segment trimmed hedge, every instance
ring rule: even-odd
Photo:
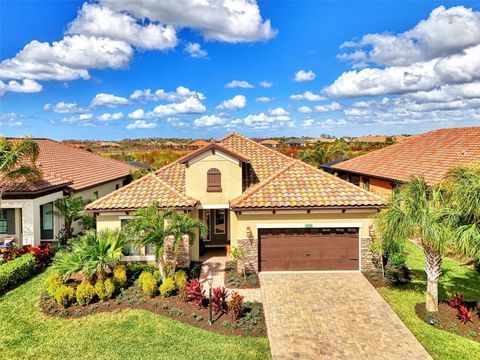
[[[34,275],[37,271],[36,262],[35,257],[30,253],[29,253],[10,261],[4,264],[0,265],[0,294],[4,293],[7,290],[16,286],[25,280],[29,278]]]

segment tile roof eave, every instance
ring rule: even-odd
[[[140,207],[136,208],[130,208],[112,208],[90,209],[86,209],[87,214],[97,214],[107,212],[132,212],[141,209]],[[196,204],[192,206],[181,206],[167,207],[163,207],[159,206],[158,208],[160,209],[164,209],[185,210],[191,210],[195,209],[197,204]]]
[[[352,173],[358,175],[364,175],[380,179],[394,182],[403,183],[407,182],[409,180],[404,179],[387,177],[370,172],[367,172],[363,171],[363,172],[356,170],[343,169],[336,166],[341,164],[343,163],[339,163],[329,167],[327,167],[333,170],[336,170],[348,173]]]
[[[241,207],[230,206],[231,211],[250,211],[259,210],[270,211],[291,209],[292,210],[334,210],[357,209],[363,209],[367,210],[369,209],[373,209],[377,210],[385,208],[388,205],[384,204],[380,204],[376,205],[351,205],[337,206],[339,205],[331,206],[291,206],[285,205],[287,206],[267,207]]]

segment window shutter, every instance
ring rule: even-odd
[[[212,168],[208,170],[207,175],[207,192],[220,192],[222,191],[221,184],[221,173],[218,169],[214,168]]]

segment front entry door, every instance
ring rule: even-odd
[[[223,246],[227,244],[228,236],[228,230],[227,226],[228,218],[228,213],[226,209],[209,209],[205,210],[205,222],[208,228],[207,231],[207,236],[205,240],[205,246]]]

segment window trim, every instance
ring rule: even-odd
[[[223,209],[216,209],[215,212],[213,221],[214,223],[214,234],[217,235],[222,235],[226,234],[226,228],[227,224],[226,215],[226,211]],[[217,213],[222,213],[223,215],[223,220],[224,230],[222,231],[218,231],[217,233]]]
[[[40,205],[39,210],[40,208],[40,236],[41,240],[53,240],[54,238],[55,221],[54,218],[54,206],[53,202],[51,202]],[[45,216],[47,216],[51,217],[51,229],[48,229],[44,228],[44,224]],[[45,213],[45,210],[44,210],[46,206],[51,206],[51,209],[50,213]]]

